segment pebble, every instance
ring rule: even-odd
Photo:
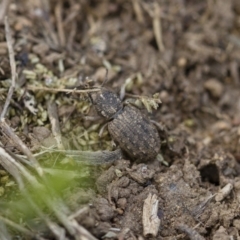
[[[224,89],[222,83],[221,83],[216,79],[211,79],[207,80],[204,84],[204,88],[209,91],[212,96],[216,98],[220,98],[222,94]]]

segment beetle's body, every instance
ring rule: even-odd
[[[132,159],[139,161],[144,161],[153,160],[157,155],[160,149],[160,140],[158,132],[156,128],[150,121],[147,117],[142,114],[140,110],[135,107],[127,105],[128,106],[123,106],[122,102],[115,93],[102,87],[101,91],[92,93],[90,95],[92,102],[96,109],[98,113],[109,120],[108,127],[110,134],[115,142],[119,144],[121,149],[129,155]]]
[[[151,123],[148,118],[143,115],[140,110],[132,106],[125,106],[121,112],[110,122],[108,124],[108,128],[111,135],[115,142],[117,142],[124,151],[128,153],[128,155],[135,159],[139,161],[144,161],[153,160],[157,155],[160,149],[160,140],[159,135],[155,127]]]

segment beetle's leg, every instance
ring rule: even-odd
[[[91,121],[92,122],[102,120],[102,117],[100,116],[81,116],[80,119],[87,121]]]
[[[160,142],[163,144],[166,143],[170,150],[172,148],[169,145],[168,139],[169,137],[166,127],[163,124],[163,123],[152,120],[150,120],[152,124],[154,124],[156,127],[160,135],[160,139],[164,139],[165,140]]]
[[[172,151],[175,152],[173,148],[171,146],[169,142],[169,135],[166,128],[163,124],[153,120],[151,120],[151,124],[152,122],[157,128],[161,135],[163,135],[163,137],[166,143],[168,148]],[[163,141],[162,142],[163,144]]]
[[[115,148],[116,148],[117,145],[114,141],[113,139],[111,142],[112,147]]]
[[[151,123],[152,123],[156,126],[158,130],[162,132],[166,132],[167,135],[167,132],[166,127],[162,124],[164,123],[160,123],[156,121],[152,120],[151,119]]]
[[[102,138],[103,133],[105,129],[108,124],[108,122],[106,122],[101,128],[98,135],[99,135],[100,138]],[[116,148],[117,144],[113,141],[115,140],[111,140],[111,144],[113,148]]]
[[[100,139],[101,138],[106,127],[108,123],[108,122],[104,124],[101,128],[98,135],[99,135]]]

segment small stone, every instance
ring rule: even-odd
[[[229,183],[221,189],[217,194],[215,197],[215,199],[217,202],[221,201],[227,196],[228,196],[233,188],[233,185],[230,183]]]
[[[222,94],[224,89],[223,90],[223,85],[216,79],[210,79],[208,80],[204,83],[204,85],[205,89],[209,91],[212,96],[216,98],[220,98]]]
[[[122,177],[123,174],[121,170],[117,169],[116,168],[115,173],[117,176],[118,177]]]
[[[117,202],[118,207],[124,210],[126,206],[127,202],[127,199],[125,198],[119,198]]]
[[[159,97],[161,100],[161,101],[165,103],[169,101],[170,97],[167,91],[166,90],[162,90],[159,95]]]
[[[218,121],[212,125],[212,130],[215,132],[223,131],[227,131],[231,129],[231,125],[226,121],[221,120],[219,121]]]
[[[178,59],[177,64],[179,67],[185,67],[187,63],[187,59],[183,57],[182,57]]]
[[[239,231],[240,229],[240,219],[236,219],[234,220],[233,221],[233,226],[237,228]]]

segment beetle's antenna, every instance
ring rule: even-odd
[[[106,71],[105,78],[102,84],[101,83],[101,88],[105,85],[108,80],[108,69],[106,67]]]

